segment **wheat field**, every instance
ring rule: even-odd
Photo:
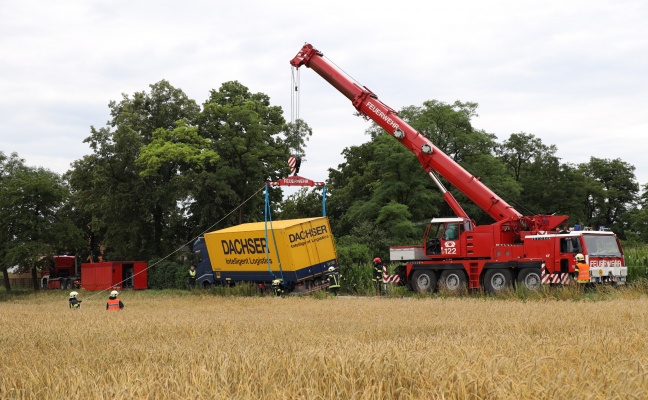
[[[121,312],[105,312],[105,295],[81,291],[82,309],[68,310],[66,293],[41,293],[0,303],[0,338],[2,345],[0,380],[0,399],[592,399],[648,399],[648,299],[642,296],[601,301],[522,300],[489,298],[459,298],[295,297],[230,297],[182,293],[124,292],[121,297],[127,307]]]

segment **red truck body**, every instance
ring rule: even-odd
[[[76,257],[67,255],[61,255],[52,257],[52,262],[44,268],[41,273],[41,288],[58,289],[68,289],[80,287],[80,279]]]

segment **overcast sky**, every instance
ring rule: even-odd
[[[556,145],[562,162],[583,163],[591,158],[620,159],[636,167],[638,183],[648,184],[648,1],[609,0],[513,1],[454,0],[450,1],[349,1],[220,1],[59,0],[55,1],[3,0],[0,9],[0,151],[9,154],[16,151],[30,166],[42,166],[61,174],[91,150],[83,140],[89,136],[90,126],[103,127],[109,119],[108,103],[126,94],[149,90],[149,85],[165,79],[201,104],[211,89],[218,89],[223,82],[237,80],[254,92],[269,94],[272,104],[283,106],[285,118],[290,121],[291,73],[289,62],[307,41],[352,77],[376,93],[383,102],[396,110],[434,99],[449,103],[459,100],[480,103],[473,127],[496,135],[501,143],[512,133],[531,133],[548,145]],[[355,110],[347,99],[312,71],[302,67],[300,115],[314,130],[300,175],[320,181],[343,160],[340,152],[346,147],[366,142],[369,123],[353,115]]]

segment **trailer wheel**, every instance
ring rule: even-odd
[[[431,292],[435,289],[436,285],[436,276],[434,271],[426,270],[417,270],[412,273],[411,278],[411,285],[414,292],[418,293],[427,292]]]
[[[67,289],[66,282],[65,280],[61,279],[60,282],[60,289],[63,290]]]
[[[438,289],[444,291],[451,293],[458,293],[467,287],[467,280],[466,275],[463,271],[459,270],[444,270],[441,274],[438,283]]]
[[[512,281],[511,272],[505,269],[490,269],[485,272],[484,278],[484,286],[487,291],[492,294],[495,294],[504,290],[508,289],[511,285]]]
[[[537,268],[527,268],[529,269],[524,269],[518,274],[517,281],[518,284],[522,284],[527,290],[534,291],[538,290],[541,286],[542,282],[541,274],[541,270]]]

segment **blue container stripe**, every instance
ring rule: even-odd
[[[283,270],[283,276],[286,284],[296,283],[313,277],[322,275],[330,267],[338,268],[338,264],[336,258],[322,263],[315,264],[295,271],[289,271]],[[269,271],[220,271],[221,280],[224,281],[228,278],[233,281],[267,282],[270,282],[274,279],[281,277],[281,272],[278,270],[273,270],[275,277],[272,276]]]

